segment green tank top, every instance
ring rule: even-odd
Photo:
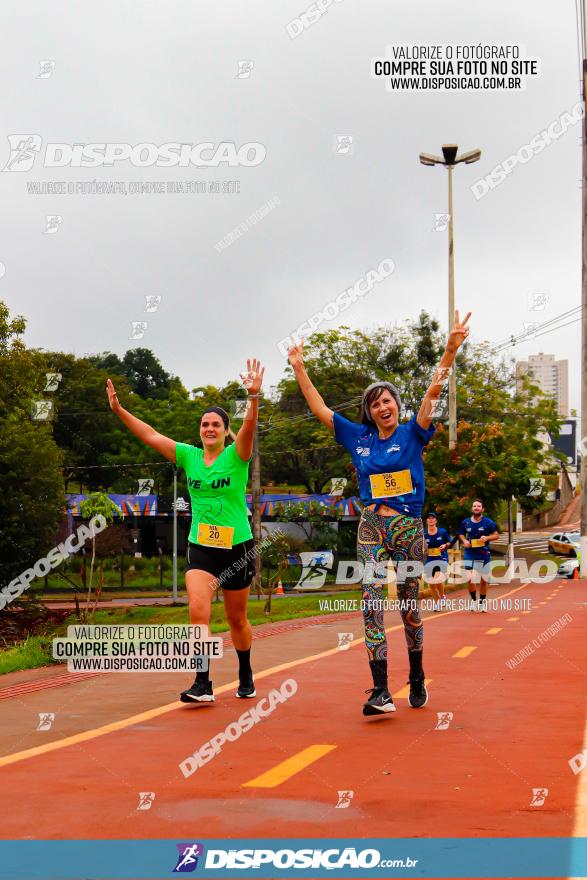
[[[178,442],[176,446],[176,464],[185,470],[191,500],[192,520],[189,536],[189,542],[198,543],[198,527],[200,523],[234,528],[233,546],[252,538],[245,496],[248,479],[249,461],[244,461],[239,457],[234,443],[225,448],[211,466],[205,466],[203,459],[203,450],[192,445]]]

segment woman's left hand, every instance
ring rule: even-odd
[[[255,358],[251,361],[249,358],[247,361],[247,372],[240,374],[241,380],[249,395],[258,394],[262,384],[264,373],[264,367],[261,366],[261,362]]]
[[[456,352],[464,342],[468,336],[469,332],[469,328],[466,326],[471,315],[469,311],[461,323],[459,316],[459,311],[455,310],[455,320],[452,328],[449,334],[447,342],[447,350]]]

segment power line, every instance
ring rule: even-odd
[[[544,331],[542,333],[532,332],[532,335],[528,337],[527,341],[533,340],[533,339],[541,337],[557,330],[562,329],[567,326],[581,322],[581,317],[577,317],[577,318],[564,324],[562,324]],[[515,340],[508,345],[504,345],[499,351],[504,351],[512,347],[515,347],[517,343]]]
[[[153,463],[140,463],[118,464],[99,465],[73,466],[63,465],[61,470],[68,470],[66,471],[77,470],[106,469],[108,470],[115,469],[133,468],[136,467],[145,468],[173,466],[171,462],[155,462]]]
[[[529,329],[524,331],[516,336],[511,335],[509,339],[497,344],[491,348],[491,353],[498,353],[516,345],[519,342],[527,341],[554,331],[581,320],[582,306],[577,306],[549,320],[537,325],[534,329]],[[559,322],[565,318],[570,317],[578,314],[576,319],[561,325]],[[536,332],[542,329],[542,332]]]
[[[307,420],[316,418],[313,413],[309,412],[305,414],[288,417],[286,417],[275,422],[270,426],[259,431],[259,435],[267,433],[273,428],[288,423]],[[357,405],[362,398],[358,396],[337,406],[329,407],[335,412],[349,409]]]
[[[581,306],[576,306],[548,320],[538,324],[538,328],[544,328],[556,323],[565,318],[575,314],[579,311],[581,311]],[[531,330],[525,330],[516,336],[510,335],[510,337],[495,345],[493,349],[497,349],[510,343],[512,339],[522,339],[532,332]]]

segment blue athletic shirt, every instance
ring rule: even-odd
[[[442,528],[438,528],[436,534],[432,535],[426,530],[424,531],[424,535],[428,550],[431,548],[437,548],[444,544],[452,544],[452,538],[446,529]],[[427,560],[438,558],[448,561],[448,548],[440,552],[442,553],[438,556],[427,554]]]
[[[356,470],[362,504],[369,505],[375,502],[381,502],[411,517],[420,517],[425,493],[425,482],[422,455],[423,449],[431,439],[435,431],[434,425],[425,430],[418,425],[415,416],[407,422],[399,424],[391,436],[385,439],[379,439],[377,428],[352,422],[339,414],[334,412],[334,427],[335,439],[350,452]],[[371,475],[410,470],[413,492],[403,495],[373,498],[370,480]]]
[[[483,515],[479,522],[475,522],[471,517],[465,518],[462,522],[459,528],[458,534],[462,535],[469,541],[491,534],[497,530],[496,523],[491,519]],[[464,559],[490,561],[490,545],[486,543],[483,547],[475,548],[464,547]]]

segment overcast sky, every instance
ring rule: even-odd
[[[25,341],[32,346],[84,354],[146,345],[189,387],[234,379],[250,354],[267,363],[266,384],[279,382],[285,363],[276,346],[280,339],[387,257],[395,261],[395,272],[356,305],[320,329],[344,323],[363,328],[416,317],[422,307],[447,322],[447,232],[434,231],[435,214],[447,211],[446,171],[418,164],[419,151],[439,152],[441,143],[457,142],[463,150],[481,147],[482,161],[455,171],[456,305],[472,312],[471,339],[498,342],[523,331],[525,322],[548,320],[580,304],[580,124],[515,171],[498,187],[477,202],[469,187],[579,101],[579,70],[574,3],[498,0],[492,3],[342,0],[293,40],[285,26],[308,6],[303,0],[197,3],[192,0],[121,0],[91,4],[56,1],[3,4],[1,167],[9,160],[9,134],[39,134],[45,143],[257,142],[266,146],[266,159],[254,168],[135,168],[127,161],[110,168],[43,168],[40,156],[31,170],[1,174],[0,298],[29,322]],[[448,44],[524,44],[528,56],[541,60],[541,74],[519,92],[391,92],[371,76],[371,61],[391,43]],[[26,192],[31,181],[111,181],[239,180],[241,194],[41,195]],[[580,323],[574,324],[508,350],[520,358],[541,351],[569,359],[570,406],[579,407]],[[275,196],[280,204],[222,252],[214,245]],[[333,137],[352,136],[352,155],[334,152]],[[540,312],[529,310],[529,295],[548,292],[549,301]],[[158,312],[145,315],[145,295],[162,296]],[[143,340],[130,339],[132,321],[148,322]],[[63,217],[57,233],[45,234],[47,214]],[[250,77],[237,77],[238,61],[253,61]],[[56,62],[52,75],[38,78],[41,60]]]

